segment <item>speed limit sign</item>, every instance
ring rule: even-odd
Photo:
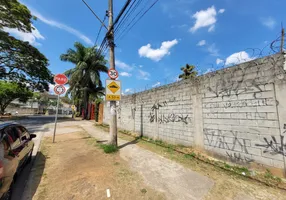
[[[54,90],[55,94],[60,95],[64,93],[65,93],[66,89],[63,85],[56,85],[54,88]]]
[[[111,79],[115,79],[118,78],[118,72],[114,69],[109,69],[108,71],[108,75]]]

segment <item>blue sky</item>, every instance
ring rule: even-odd
[[[261,49],[277,38],[281,30],[281,23],[285,23],[286,17],[285,9],[286,5],[286,0],[242,0],[238,1],[230,0],[218,0],[214,1],[204,0],[160,0],[138,23],[124,38],[116,42],[116,67],[120,73],[119,78],[122,82],[122,87],[125,94],[150,88],[175,81],[180,73],[180,68],[187,63],[195,65],[201,74],[209,71],[218,69],[225,65],[230,65],[256,58],[248,48],[256,48]],[[81,0],[75,0],[71,1],[63,0],[52,1],[48,0],[22,0],[21,2],[27,6],[38,19],[34,24],[35,29],[33,33],[22,33],[16,30],[6,29],[13,35],[21,39],[28,41],[39,49],[50,61],[50,68],[53,73],[62,73],[74,65],[60,61],[59,56],[69,48],[77,41],[89,46],[94,44],[100,24]],[[107,10],[107,0],[86,0],[97,14],[102,18]],[[126,0],[114,0],[114,11],[116,16]],[[99,40],[101,42],[104,32],[103,30]],[[107,75],[102,75],[104,81]]]

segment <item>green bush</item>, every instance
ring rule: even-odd
[[[105,144],[101,144],[100,147],[101,148],[103,149],[105,153],[114,153],[118,151],[118,147],[115,145]]]

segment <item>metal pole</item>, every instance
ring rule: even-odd
[[[109,22],[108,33],[109,31],[108,39],[110,50],[110,69],[115,69],[115,64],[114,43],[114,39],[113,20],[113,0],[109,0],[108,5],[109,3]],[[111,113],[110,122],[110,141],[109,143],[117,146],[117,116],[116,105],[116,101],[110,101],[110,115]]]
[[[55,139],[56,129],[57,124],[58,112],[59,107],[60,95],[58,95],[57,104],[56,112],[55,119],[54,133],[53,136],[53,143],[55,143]]]

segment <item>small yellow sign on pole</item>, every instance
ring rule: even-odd
[[[121,99],[121,82],[117,80],[108,80],[107,78],[106,83],[106,100],[109,101],[120,101]]]

